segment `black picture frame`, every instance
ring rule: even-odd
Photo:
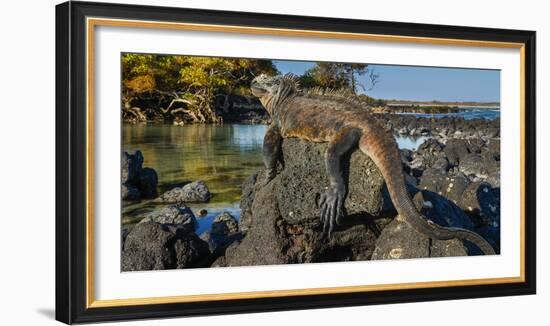
[[[373,21],[236,12],[83,2],[72,1],[56,5],[56,319],[67,324],[89,322],[150,318],[238,313],[393,303],[534,294],[536,290],[536,224],[535,220],[536,180],[535,107],[536,103],[535,82],[535,32],[515,30]],[[87,177],[86,126],[86,17],[107,17],[119,19],[226,25],[384,35],[498,42],[514,42],[524,44],[525,123],[524,127],[525,171],[525,202],[524,281],[504,284],[491,284],[330,294],[302,295],[280,297],[175,303],[152,304],[91,308],[87,306],[86,253],[86,239],[88,235],[85,218],[87,209],[86,184]]]

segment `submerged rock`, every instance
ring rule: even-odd
[[[200,180],[198,181],[192,182],[181,187],[177,187],[167,191],[158,198],[159,201],[168,202],[207,202],[211,199],[211,194],[205,182]]]

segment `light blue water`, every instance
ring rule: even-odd
[[[196,232],[199,236],[206,231],[210,230],[212,224],[215,218],[216,217],[225,212],[229,213],[238,220],[240,220],[241,211],[240,206],[238,202],[232,204],[218,205],[202,205],[194,204],[188,205],[195,213],[201,208],[207,207],[208,213],[206,216],[201,218],[197,217],[198,225]]]
[[[417,117],[435,118],[454,117],[461,117],[466,120],[481,119],[492,120],[500,118],[500,108],[492,108],[466,107],[460,108],[461,112],[453,113],[438,113],[434,114],[420,113],[396,113],[403,115],[413,115]]]
[[[399,148],[402,149],[416,150],[423,142],[429,138],[429,137],[422,136],[418,137],[404,136],[396,136],[394,135],[395,138]]]

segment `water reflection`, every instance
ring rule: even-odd
[[[267,125],[231,125],[232,134],[231,135],[231,142],[237,146],[244,150],[248,149],[252,150],[256,150],[262,147],[263,141],[264,136],[267,129]]]
[[[152,167],[157,171],[159,178],[159,192],[163,192],[175,185],[197,180],[204,180],[213,194],[211,203],[233,203],[239,200],[243,180],[254,172],[262,165],[261,150],[266,127],[262,125],[192,125],[182,126],[160,125],[123,125],[123,150],[140,149],[145,157],[144,166]]]

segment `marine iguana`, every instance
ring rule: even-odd
[[[400,216],[416,231],[433,239],[448,240],[456,238],[472,242],[486,254],[495,254],[490,244],[478,234],[467,229],[441,226],[425,219],[417,210],[407,190],[401,161],[397,145],[392,134],[388,131],[359,103],[348,98],[315,92],[305,92],[301,90],[296,78],[292,75],[270,77],[262,74],[254,79],[251,84],[251,91],[260,101],[271,117],[272,121],[265,134],[263,148],[263,160],[267,170],[265,184],[269,183],[276,175],[277,162],[282,162],[281,146],[283,138],[299,138],[313,142],[327,142],[328,146],[325,156],[325,163],[330,182],[329,188],[321,197],[319,201],[321,222],[323,226],[323,233],[330,237],[336,224],[340,224],[344,214],[344,203],[347,196],[347,186],[343,173],[343,159],[347,153],[358,148],[373,160],[383,176],[393,203]]]

